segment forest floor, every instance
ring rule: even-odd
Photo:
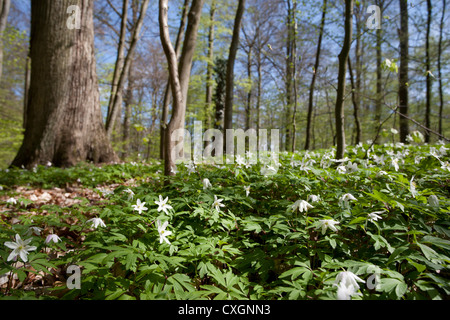
[[[229,165],[179,164],[170,185],[163,185],[162,163],[127,163],[98,166],[84,163],[69,169],[39,166],[32,170],[12,169],[0,172],[0,288],[4,299],[148,299],[419,299],[443,299],[450,295],[449,272],[450,258],[450,145],[388,145],[371,147],[362,144],[356,147],[349,147],[346,160],[335,162],[333,149],[310,152],[282,153],[252,165],[242,159]],[[354,286],[344,287],[348,275],[357,280]]]

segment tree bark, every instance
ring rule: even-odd
[[[233,32],[229,53],[227,64],[226,81],[225,111],[224,116],[224,129],[225,133],[224,154],[234,154],[234,150],[230,150],[228,146],[227,140],[227,129],[232,129],[233,106],[234,94],[234,69],[235,61],[239,43],[239,38],[243,14],[245,10],[245,0],[239,0],[236,14],[234,23]]]
[[[430,71],[431,73],[430,50],[430,31],[432,15],[432,7],[431,0],[427,0],[427,20],[426,43],[425,47],[426,61],[426,106],[425,121],[425,125],[427,128],[431,128],[430,116],[431,110],[431,99],[432,81]],[[430,142],[430,133],[426,130],[424,133],[425,142],[428,143]]]
[[[205,111],[205,120],[206,128],[210,128],[211,124],[212,105],[213,99],[213,79],[214,41],[215,20],[216,4],[216,0],[213,0],[211,6],[210,11],[210,15],[208,39],[208,62],[207,67],[206,88]]]
[[[345,81],[346,75],[346,67],[352,40],[352,28],[353,12],[354,0],[345,0],[345,33],[344,42],[339,57],[339,65],[338,82],[337,95],[335,109],[336,130],[337,138],[337,142],[336,159],[343,159],[345,152],[345,139],[344,116]]]
[[[91,161],[95,163],[116,161],[117,158],[105,133],[101,115],[94,46],[93,1],[87,0],[31,0],[31,37],[30,46],[31,68],[30,97],[27,112],[27,123],[23,142],[11,166],[23,166],[30,168],[37,164],[46,164],[48,160],[56,166],[68,167],[83,161]],[[81,29],[66,29],[67,9],[70,5],[78,5],[81,12]]]
[[[166,176],[174,175],[172,168],[174,167],[175,163],[171,153],[174,143],[171,138],[172,132],[177,128],[178,128],[183,121],[181,109],[183,108],[183,96],[178,71],[178,61],[176,53],[172,45],[170,38],[168,22],[168,0],[159,0],[159,21],[161,42],[168,62],[169,75],[171,90],[173,98],[172,118],[168,124],[166,132],[165,151],[166,154],[164,166]]]
[[[314,67],[313,74],[310,86],[309,94],[309,98],[307,118],[306,138],[305,143],[305,150],[309,150],[310,148],[311,133],[313,108],[315,84],[319,66],[320,62],[321,45],[322,43],[323,33],[325,25],[325,21],[327,8],[327,0],[323,1],[322,17],[319,32],[319,37],[317,47]]]
[[[442,71],[441,64],[442,46],[443,36],[444,22],[446,6],[446,0],[443,0],[442,9],[442,14],[440,24],[440,30],[438,48],[438,63],[437,61],[438,66],[439,86],[439,99],[440,103],[439,108],[439,122],[438,131],[442,136],[443,132],[442,124],[443,112],[444,103],[443,96]]]
[[[117,92],[121,91],[125,83],[128,72],[131,62],[133,54],[140,37],[140,32],[142,28],[144,20],[150,0],[143,0],[139,17],[137,23],[136,27],[134,28],[129,49],[125,58],[122,70],[121,70],[119,78],[117,85]],[[116,94],[113,98],[113,100],[110,113],[106,123],[106,130],[108,137],[111,137],[114,127],[117,116],[120,112],[122,101],[122,95]]]
[[[376,90],[375,111],[375,128],[378,128],[381,122],[382,104],[382,28],[376,30],[376,74],[377,78],[376,83]],[[380,9],[380,15],[382,16],[384,8],[384,0],[377,0],[375,5],[378,5]],[[379,143],[378,135],[374,143]]]
[[[248,130],[250,127],[251,114],[252,98],[252,73],[251,69],[252,61],[252,46],[249,46],[247,58],[247,75],[250,88],[247,94],[247,105],[245,111],[245,130]]]
[[[359,102],[357,96],[358,89],[356,88],[353,73],[350,56],[348,59],[348,65],[349,75],[351,83],[352,93],[352,100],[354,108],[354,115],[356,130],[355,144],[357,144],[362,141],[361,140],[361,125],[359,117]]]
[[[5,29],[6,29],[8,16],[9,14],[11,1],[9,0],[0,0],[0,79],[2,78],[3,64],[3,37]]]
[[[290,152],[294,152],[296,147],[296,134],[297,130],[296,119],[298,103],[297,96],[298,96],[297,91],[297,40],[296,42],[297,34],[297,24],[296,17],[297,5],[297,1],[293,1],[292,20],[292,37],[293,35],[292,42],[292,57],[293,65],[292,63],[293,91],[293,99],[294,97],[293,106],[294,108],[292,118],[292,139]],[[289,145],[286,147],[289,148]]]
[[[113,108],[113,104],[117,95],[118,104],[121,105],[122,103],[122,88],[119,89],[118,86],[119,79],[124,67],[124,58],[126,35],[128,19],[128,10],[129,0],[123,0],[122,14],[121,19],[121,24],[119,40],[117,51],[117,55],[111,87],[110,100],[109,98],[106,126],[107,124],[107,132],[111,140],[111,135],[108,131],[108,127],[110,124],[110,120]],[[112,123],[111,126],[115,126]]]
[[[163,160],[165,159],[165,131],[167,127],[169,114],[169,108],[171,100],[171,94],[170,75],[166,86],[163,104],[161,123],[160,134],[160,159]],[[181,53],[181,40],[185,30],[186,22],[189,11],[189,6],[190,0],[185,0],[184,5],[182,11],[180,24],[177,35],[174,49],[178,60]]]
[[[399,113],[408,116],[408,81],[409,47],[408,14],[408,7],[409,3],[405,0],[399,0],[400,10],[400,30],[398,30],[400,43],[400,54],[399,77],[399,89],[398,93],[399,99]],[[409,126],[408,119],[402,116],[399,117],[400,142],[407,143],[406,138],[409,133]]]

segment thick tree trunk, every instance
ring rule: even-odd
[[[165,132],[167,127],[169,114],[169,108],[171,100],[171,93],[170,76],[168,82],[166,86],[163,104],[161,123],[160,134],[160,158],[161,160],[165,159]],[[185,30],[186,22],[189,11],[189,6],[190,0],[185,0],[182,10],[180,25],[178,30],[177,37],[175,43],[175,52],[178,60],[181,53],[181,40]]]
[[[336,159],[343,159],[345,152],[345,139],[344,116],[345,81],[346,75],[346,69],[352,38],[352,28],[353,12],[354,0],[345,0],[345,33],[344,42],[339,57],[339,65],[338,84],[335,111],[337,141]]]
[[[10,7],[11,1],[9,0],[0,0],[0,79],[2,78],[3,64],[3,35],[6,28]]]
[[[407,0],[399,0],[400,8],[400,18],[401,22],[399,31],[400,49],[400,55],[399,78],[399,112],[403,115],[408,116],[408,71],[409,57],[408,50],[409,52],[408,10],[408,6],[409,4]],[[409,126],[408,119],[400,115],[399,119],[400,139],[401,142],[406,143],[406,138],[409,133]]]
[[[432,15],[432,7],[431,0],[427,0],[427,20],[426,43],[425,49],[426,57],[426,73],[427,71],[426,80],[426,106],[425,123],[425,127],[431,128],[430,116],[431,110],[431,99],[432,81],[430,71],[431,73],[430,50],[430,31]],[[428,143],[430,142],[430,132],[426,130],[424,134],[425,142]]]
[[[442,122],[443,112],[444,103],[443,96],[442,72],[441,64],[442,46],[443,34],[446,5],[446,0],[443,0],[442,9],[442,14],[440,24],[440,31],[438,47],[438,65],[439,87],[439,99],[440,103],[439,108],[439,123],[438,130],[439,134],[443,134]]]
[[[105,133],[101,116],[94,47],[93,1],[87,0],[31,0],[31,41],[30,45],[31,69],[30,97],[27,112],[27,122],[24,139],[12,166],[24,166],[29,168],[37,164],[46,164],[48,160],[57,166],[72,166],[82,161],[105,162],[117,161],[117,158]],[[78,5],[81,12],[81,29],[66,29],[67,9],[70,5]]]
[[[314,97],[315,84],[319,66],[320,60],[321,47],[325,22],[327,7],[327,0],[323,1],[322,17],[319,32],[319,36],[316,53],[315,62],[312,79],[310,84],[309,97],[308,109],[307,118],[306,138],[305,145],[304,149],[309,151],[310,147],[312,120]]]
[[[225,139],[224,148],[224,155],[229,153],[234,154],[234,150],[230,150],[228,146],[226,129],[232,129],[233,106],[234,94],[234,69],[235,61],[239,43],[239,39],[243,14],[245,10],[245,0],[239,0],[236,14],[234,23],[233,32],[231,43],[229,51],[229,55],[227,63],[226,82],[225,110],[224,119],[224,129],[225,133],[224,135]]]

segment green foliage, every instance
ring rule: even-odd
[[[344,164],[333,161],[334,149],[312,152],[284,153],[280,155],[278,171],[266,177],[260,173],[261,163],[247,167],[235,164],[223,166],[198,165],[195,172],[180,164],[169,186],[163,186],[162,165],[112,165],[99,168],[85,164],[71,169],[37,167],[36,172],[16,169],[2,175],[0,182],[4,189],[2,193],[12,197],[10,189],[15,184],[30,184],[49,187],[73,182],[79,179],[84,187],[95,188],[97,184],[122,183],[132,177],[136,182],[132,196],[122,184],[98,203],[82,203],[64,208],[49,205],[36,209],[31,215],[24,206],[8,204],[8,209],[4,214],[17,216],[21,223],[10,224],[8,220],[0,226],[0,241],[10,241],[17,232],[22,236],[30,225],[70,231],[78,237],[61,237],[63,241],[50,247],[62,255],[44,255],[43,236],[32,236],[32,244],[38,248],[28,256],[30,263],[16,270],[6,259],[11,250],[0,245],[0,273],[15,272],[22,281],[31,272],[61,270],[74,263],[82,268],[81,289],[68,290],[63,282],[34,296],[49,299],[249,299],[337,299],[336,277],[344,270],[352,272],[363,280],[353,299],[441,299],[449,295],[450,233],[449,170],[446,164],[448,146],[418,146],[394,145],[376,146],[370,150],[368,159],[363,159],[368,144],[349,149],[349,158]],[[167,242],[160,240],[158,221],[167,222]],[[298,200],[308,201],[313,208],[292,210],[292,206]],[[102,218],[106,226],[93,228],[88,221],[94,217]],[[160,195],[168,200],[167,215],[156,203]],[[337,220],[336,230],[330,227],[322,231],[322,220]],[[138,198],[147,209],[140,214],[133,208]],[[7,298],[23,296],[23,292],[12,288]],[[214,208],[215,195],[225,207]],[[432,194],[438,198],[438,205],[430,201]],[[398,158],[398,171],[390,162]],[[347,194],[351,194],[356,200],[343,200]],[[369,213],[379,214],[380,219],[372,219]],[[203,185],[205,177],[211,182],[211,186]],[[338,165],[346,166],[346,171],[336,169]],[[36,214],[44,210],[50,214],[46,215]],[[310,195],[320,196],[314,202]],[[250,186],[248,197],[244,187]]]

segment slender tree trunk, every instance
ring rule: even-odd
[[[188,21],[182,50],[178,66],[176,65],[177,59],[176,53],[171,43],[168,29],[167,14],[168,9],[167,0],[160,0],[160,33],[163,46],[169,65],[169,75],[173,100],[172,117],[167,127],[165,134],[165,176],[173,175],[172,171],[177,157],[183,157],[184,149],[181,148],[178,155],[172,153],[175,142],[173,138],[183,141],[184,137],[173,137],[174,130],[184,130],[187,98],[192,62],[195,51],[198,29],[204,0],[193,0],[191,8],[188,15]]]
[[[431,0],[427,0],[427,20],[426,43],[425,49],[426,57],[426,69],[427,73],[426,80],[426,104],[425,125],[427,128],[431,128],[430,116],[431,110],[431,99],[432,81],[430,73],[431,72],[430,51],[430,31],[432,15],[432,5]],[[428,143],[430,142],[430,133],[426,130],[424,134],[425,142]]]
[[[317,75],[320,62],[321,47],[325,22],[327,7],[327,0],[323,1],[322,17],[319,32],[319,37],[317,47],[314,67],[313,74],[310,86],[309,94],[309,98],[307,118],[306,138],[305,145],[305,150],[309,150],[310,148],[311,133],[312,123],[311,125],[313,111],[313,107],[315,84]]]
[[[245,112],[245,130],[248,130],[250,127],[251,114],[252,96],[252,73],[251,69],[252,61],[252,46],[249,46],[248,50],[247,63],[247,75],[250,88],[247,94],[247,104]]]
[[[2,78],[3,72],[2,74],[3,68],[3,37],[5,29],[6,29],[8,16],[9,14],[11,1],[9,0],[0,0],[0,79]]]
[[[113,107],[113,103],[117,95],[118,104],[122,106],[122,88],[118,88],[118,84],[120,76],[123,71],[124,63],[124,57],[126,36],[128,19],[128,10],[129,0],[123,0],[120,34],[117,52],[116,64],[115,65],[111,89],[110,97],[108,105],[107,120],[107,129],[109,125],[114,126],[114,124],[110,124]],[[107,131],[108,134],[111,140],[110,132]]]
[[[213,101],[213,69],[214,61],[213,63],[214,57],[214,40],[215,20],[216,4],[216,0],[213,0],[211,5],[210,12],[210,22],[208,37],[208,61],[207,68],[206,89],[205,116],[206,128],[210,128],[211,124],[211,118]]]
[[[180,83],[182,91],[183,97],[183,109],[182,107],[183,120],[185,117],[188,97],[188,93],[189,83],[191,73],[192,63],[195,51],[197,41],[198,31],[204,0],[193,0],[191,8],[188,15],[188,21],[186,29],[185,37],[181,53],[179,64],[179,71]],[[184,120],[182,126],[180,129],[184,128]]]
[[[291,130],[290,125],[291,117],[290,113],[293,101],[293,66],[295,62],[293,55],[293,40],[295,36],[293,33],[293,25],[292,20],[293,10],[291,7],[291,0],[287,0],[287,25],[286,52],[286,77],[285,81],[286,89],[286,98],[285,131],[285,143],[284,150],[288,151],[288,146],[291,145]]]
[[[259,130],[261,126],[261,106],[262,84],[262,51],[260,37],[260,30],[261,29],[257,28],[258,50],[256,59],[257,67],[257,88],[256,107],[255,105],[256,111],[256,128],[257,134],[259,134]]]
[[[127,89],[125,93],[125,100],[124,98],[125,106],[125,110],[123,128],[123,140],[124,149],[122,157],[124,159],[129,156],[130,150],[130,145],[129,141],[130,137],[130,128],[132,108],[134,104],[134,94],[135,78],[133,74],[134,68],[134,61],[132,61],[129,68],[128,77],[128,85]]]
[[[150,0],[143,0],[137,24],[133,31],[129,49],[125,58],[123,67],[120,73],[119,80],[117,84],[117,92],[122,91],[131,62],[133,54],[140,37],[140,32],[142,28],[144,20]],[[117,116],[120,112],[122,101],[122,96],[117,94],[116,94],[113,99],[111,111],[106,123],[106,130],[109,137],[111,137]]]
[[[183,121],[181,109],[183,108],[183,97],[178,72],[178,61],[176,53],[172,45],[170,38],[168,22],[168,0],[159,0],[159,17],[160,35],[163,48],[168,61],[169,76],[173,100],[172,117],[167,127],[166,133],[165,150],[166,155],[164,167],[166,176],[175,175],[172,171],[175,165],[175,160],[172,155],[172,151],[174,146],[174,141],[172,141],[171,136],[173,131],[178,128]]]
[[[236,14],[234,23],[233,32],[231,43],[229,51],[229,55],[227,63],[226,82],[225,110],[224,119],[224,129],[225,133],[224,154],[230,153],[234,155],[234,150],[230,150],[228,146],[227,140],[227,129],[232,129],[233,106],[234,94],[234,67],[239,43],[239,39],[242,20],[243,14],[245,10],[245,0],[239,0]]]
[[[23,165],[28,168],[38,164],[46,164],[48,160],[56,166],[72,166],[82,161],[91,161],[95,163],[117,161],[116,156],[106,135],[102,122],[96,68],[94,45],[93,1],[87,0],[31,0],[31,30],[30,55],[32,63],[26,128],[23,143],[11,165],[19,167]],[[70,5],[78,5],[81,12],[81,29],[69,29],[65,27],[68,16],[67,9]]]
[[[446,0],[443,0],[442,9],[442,14],[440,24],[440,30],[438,48],[438,65],[439,87],[439,99],[440,103],[439,108],[439,125],[438,130],[439,134],[443,134],[442,122],[443,112],[444,103],[443,94],[442,73],[441,63],[442,47],[443,36],[444,22],[446,6]]]
[[[345,139],[344,116],[345,81],[346,75],[346,67],[352,40],[352,25],[354,0],[345,0],[345,33],[344,42],[339,57],[339,65],[338,84],[335,111],[337,142],[336,159],[343,159],[345,152]]]
[[[382,102],[382,28],[376,30],[376,78],[377,76],[376,85],[376,90],[375,111],[375,129],[381,124]],[[380,7],[380,14],[382,17],[383,11],[384,0],[379,0],[375,2]],[[377,136],[375,143],[379,143],[378,134]]]
[[[134,64],[134,54],[132,55],[127,77],[128,83],[127,90],[126,88],[124,103],[125,101],[125,108],[123,126],[123,133],[122,140],[124,153],[123,151],[122,158],[125,159],[129,154],[132,146],[129,140],[130,138],[130,129],[132,110],[133,106],[135,103],[134,91],[135,89]],[[136,27],[137,27],[139,10],[139,0],[132,0],[131,4],[132,14],[132,23],[133,27],[131,31],[133,34]]]
[[[161,160],[165,159],[165,131],[167,127],[169,114],[169,108],[171,100],[171,94],[170,75],[166,87],[164,96],[162,113],[160,133],[160,156]],[[182,11],[180,25],[178,30],[177,37],[175,43],[175,52],[178,60],[181,53],[181,45],[182,37],[184,34],[187,18],[188,17],[190,0],[185,0],[184,5]]]
[[[293,97],[294,99],[293,104],[292,127],[292,139],[291,145],[287,145],[287,148],[291,147],[290,151],[294,153],[296,146],[296,139],[297,127],[296,120],[298,104],[297,83],[297,40],[296,42],[297,34],[297,23],[296,18],[297,4],[296,0],[293,2],[292,19],[292,27],[293,31],[292,46],[292,59],[293,63],[292,65],[293,87]]]
[[[350,56],[348,59],[348,67],[351,84],[352,92],[352,100],[354,108],[354,112],[355,124],[355,130],[356,134],[355,139],[355,144],[358,144],[361,140],[361,125],[359,117],[359,102],[357,96],[357,92],[358,92],[356,87],[355,84],[353,73]]]
[[[408,55],[409,47],[408,14],[408,7],[409,3],[405,0],[399,0],[400,10],[400,19],[401,25],[399,30],[400,50],[399,82],[399,110],[400,114],[408,116],[408,75],[409,53]],[[406,143],[406,138],[409,133],[409,125],[407,117],[399,116],[400,140],[401,142]]]

